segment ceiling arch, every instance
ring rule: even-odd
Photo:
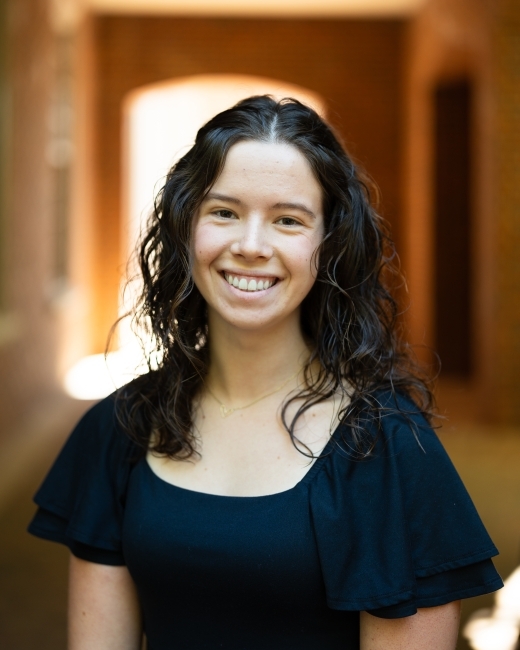
[[[225,15],[256,16],[314,16],[318,17],[343,16],[352,16],[395,17],[412,13],[424,4],[424,0],[246,0],[178,0],[85,0],[86,4],[97,11],[129,13],[133,12],[181,14],[186,15]]]

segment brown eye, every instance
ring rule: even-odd
[[[219,217],[223,218],[224,219],[230,219],[235,218],[235,217],[234,213],[229,210],[224,209],[220,209],[218,210],[214,210],[212,213]]]
[[[286,226],[290,226],[299,225],[299,222],[295,219],[291,217],[282,217],[276,222],[281,225]]]

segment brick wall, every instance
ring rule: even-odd
[[[95,260],[96,277],[94,287],[97,303],[94,325],[97,351],[104,348],[107,332],[116,316],[118,286],[122,261],[120,257],[120,134],[121,104],[126,94],[137,87],[171,78],[204,73],[229,73],[258,75],[294,83],[320,93],[328,104],[330,120],[338,128],[354,155],[364,163],[381,188],[384,213],[393,224],[395,237],[399,240],[399,220],[401,180],[401,110],[403,39],[404,27],[402,21],[211,19],[129,16],[100,16],[95,19],[94,27],[97,68],[96,160],[95,167],[97,190],[95,214],[97,234]]]
[[[486,0],[429,0],[410,25],[405,98],[406,112],[403,217],[404,264],[407,273],[411,304],[408,316],[412,343],[427,345],[422,350],[422,358],[431,358],[428,351],[435,343],[435,284],[439,278],[435,271],[435,260],[442,257],[442,251],[435,251],[435,222],[434,189],[435,180],[434,105],[434,90],[439,84],[462,79],[471,87],[471,193],[470,255],[471,325],[470,329],[473,373],[471,384],[475,388],[474,415],[496,420],[496,376],[494,339],[496,323],[494,302],[496,290],[495,271],[495,211],[496,207],[495,168],[495,101],[492,34],[493,17]],[[455,275],[458,271],[456,266],[450,271]]]
[[[2,260],[4,264],[0,280],[2,284],[2,301],[0,317],[3,333],[0,342],[0,440],[8,434],[13,422],[26,414],[57,387],[56,359],[57,347],[57,317],[51,299],[53,256],[52,174],[46,159],[49,107],[52,83],[53,42],[49,26],[47,4],[44,0],[11,0],[5,4],[7,15],[7,40],[8,111],[1,116],[7,120],[6,184],[5,209],[2,226]]]
[[[497,12],[497,27],[494,32],[496,57],[495,62],[496,80],[497,136],[498,152],[496,222],[496,295],[495,299],[496,339],[495,353],[496,405],[499,416],[503,422],[520,424],[520,262],[519,258],[520,244],[520,4],[514,0],[505,0]]]
[[[409,319],[412,341],[432,345],[435,338],[434,288],[436,279],[434,266],[433,155],[433,131],[432,92],[438,82],[454,79],[466,79],[473,89],[472,152],[471,296],[472,308],[473,390],[473,414],[493,422],[516,425],[520,424],[520,391],[517,384],[520,371],[520,267],[518,260],[520,240],[520,5],[516,0],[429,0],[411,24],[406,78],[405,183],[403,218],[404,262],[408,274],[411,299]]]

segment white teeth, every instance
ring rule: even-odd
[[[239,279],[239,278],[230,274],[225,273],[224,276],[227,282],[231,285],[241,290],[251,292],[265,290],[271,287],[274,282],[266,280],[265,281],[259,280],[259,281],[252,279],[248,281],[247,279],[243,278]]]

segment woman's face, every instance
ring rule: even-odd
[[[192,269],[194,281],[207,303],[211,322],[218,319],[240,329],[254,330],[278,325],[288,319],[299,319],[299,307],[315,281],[317,260],[313,255],[323,238],[324,220],[322,211],[323,193],[305,157],[294,147],[287,144],[244,141],[234,145],[228,153],[223,170],[202,204],[195,218],[193,242]]]

